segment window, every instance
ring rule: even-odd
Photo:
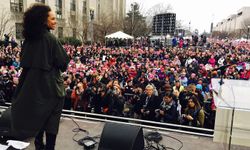
[[[87,2],[85,1],[83,1],[83,14],[87,14]]]
[[[36,2],[44,3],[45,5],[45,0],[36,0]]]
[[[60,19],[62,19],[62,0],[56,0],[56,17]]]
[[[72,31],[73,33],[73,37],[76,38],[76,28],[73,28]]]
[[[22,39],[23,38],[22,34],[23,28],[23,24],[21,23],[17,23],[15,24],[16,30],[16,39]]]
[[[58,38],[63,38],[63,27],[58,27]]]
[[[71,0],[70,3],[70,10],[72,11],[76,11],[76,1],[75,0]]]
[[[243,12],[240,12],[236,15],[241,16]]]
[[[11,12],[23,12],[23,0],[10,0],[10,8]]]

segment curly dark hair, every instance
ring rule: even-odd
[[[48,14],[51,10],[52,9],[48,6],[40,3],[37,3],[33,5],[26,10],[23,17],[23,35],[26,41],[27,40],[36,40],[40,38],[45,30],[47,29],[47,22]]]

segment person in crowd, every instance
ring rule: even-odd
[[[87,106],[85,105],[84,104],[83,96],[85,92],[85,90],[83,86],[83,84],[84,83],[81,82],[77,83],[77,84],[72,91],[71,95],[71,99],[73,104],[73,110],[82,111],[87,111]]]
[[[160,104],[160,108],[155,110],[156,114],[156,118],[160,119],[159,120],[159,121],[169,123],[177,123],[178,121],[178,116],[177,105],[175,101],[173,99],[173,94],[171,93],[166,93],[166,94],[163,98],[162,102]]]
[[[105,84],[105,85],[109,83],[110,80],[107,72],[106,71],[100,81],[101,83]]]
[[[179,78],[180,81],[182,86],[186,87],[188,84],[188,78],[186,76],[186,72],[184,71],[182,71]]]
[[[191,93],[195,96],[196,96],[196,97],[198,100],[201,107],[203,107],[204,101],[204,95],[202,95],[202,86],[200,84],[196,84],[198,85],[197,87],[195,84],[191,84],[189,85],[190,89],[189,87]],[[197,88],[198,86],[198,90]]]
[[[108,102],[108,109],[107,114],[112,115],[119,116],[123,116],[123,114],[125,98],[122,94],[121,88],[119,84],[118,80],[113,80],[115,81],[111,81],[107,86],[108,90],[106,95]]]
[[[202,107],[204,107],[203,98],[207,99],[207,94],[210,90],[211,86],[211,78],[218,78],[222,72],[213,70],[215,68],[223,64],[218,62],[221,57],[224,57],[223,65],[230,64],[237,64],[226,69],[223,77],[240,80],[247,80],[250,76],[249,62],[250,56],[250,44],[245,42],[239,42],[232,40],[228,42],[221,40],[214,40],[207,39],[207,43],[211,46],[205,48],[193,46],[191,41],[186,48],[172,47],[145,47],[141,45],[150,45],[150,43],[146,44],[140,44],[140,40],[137,41],[136,47],[116,48],[112,48],[94,44],[90,46],[84,45],[78,46],[74,46],[67,43],[63,46],[71,60],[68,68],[64,74],[71,80],[65,87],[68,95],[70,95],[79,82],[83,83],[84,91],[80,99],[81,103],[84,107],[80,111],[94,112],[96,113],[111,114],[113,107],[110,95],[113,91],[113,87],[108,82],[118,80],[114,82],[121,91],[120,96],[128,98],[126,94],[132,88],[127,85],[132,83],[134,97],[131,95],[131,106],[127,107],[127,100],[121,102],[122,106],[126,104],[124,111],[120,111],[119,114],[122,114],[131,108],[132,112],[126,113],[126,117],[146,118],[141,116],[141,102],[145,101],[146,93],[135,91],[143,91],[148,84],[154,84],[153,95],[159,92],[160,102],[167,92],[170,92],[175,96],[173,100],[180,103],[182,113],[186,110],[188,99],[195,94]],[[0,47],[0,87],[4,97],[5,101],[10,102],[14,91],[16,87],[13,80],[18,78],[23,70],[20,66],[20,54],[22,50],[19,45],[14,48],[10,45]],[[173,90],[173,87],[177,81],[180,81],[181,85],[185,87],[184,91]],[[213,56],[216,61],[214,67],[209,63],[209,59]],[[74,109],[74,105],[70,106],[70,103],[66,103],[68,109]],[[197,39],[197,44],[201,46],[202,39]],[[171,85],[167,88],[163,87],[166,83]],[[71,97],[66,98],[68,102]],[[193,85],[192,89],[189,85]]]
[[[66,71],[69,62],[69,58],[62,46],[55,36],[49,32],[51,30],[55,30],[57,24],[55,15],[49,6],[42,4],[34,4],[25,11],[23,21],[23,34],[25,41],[24,41],[21,53],[21,61],[20,65],[23,69],[19,79],[19,83],[13,95],[11,110],[11,116],[13,131],[14,135],[18,138],[26,138],[35,136],[35,146],[36,150],[54,150],[55,148],[56,139],[59,127],[59,123],[63,106],[65,94],[64,81],[61,75],[62,72]],[[46,143],[44,146],[43,137],[45,131],[46,137]]]
[[[216,60],[212,54],[211,57],[208,61],[209,64],[213,67],[215,67],[216,63]]]
[[[158,96],[156,96],[152,93],[154,93],[154,87],[150,84],[146,86],[145,90],[146,94],[143,98],[144,99],[140,100],[141,104],[140,106],[140,110],[142,117],[142,119],[153,121],[156,121],[155,114],[156,116],[155,110],[158,109],[159,109],[160,100],[159,100]]]
[[[184,85],[183,87],[178,79],[176,82],[175,80],[175,86],[173,86],[173,91],[178,91],[179,93],[183,91],[184,89]]]
[[[9,44],[9,38],[10,38],[8,34],[4,34],[4,45],[6,48]]]
[[[193,84],[197,84],[197,75],[195,73],[191,73],[190,78],[188,80],[188,85]]]
[[[163,89],[160,94],[160,99],[164,99],[162,98],[168,93],[172,93],[173,91],[173,90],[172,86],[168,83],[166,83],[163,87]]]
[[[72,90],[69,85],[70,85],[71,81],[71,79],[67,76],[65,76],[64,79],[64,85],[66,93],[65,98],[64,106],[63,109],[70,110],[71,110],[72,106],[72,101],[71,97],[72,93]]]
[[[197,127],[202,127],[204,126],[204,122],[205,116],[204,112],[199,103],[198,98],[197,100],[196,96],[192,96],[188,101],[188,104],[182,117],[183,117],[183,124],[185,125]]]

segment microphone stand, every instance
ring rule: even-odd
[[[222,90],[222,86],[224,83],[223,78],[226,71],[226,68],[230,66],[231,65],[225,65],[227,66],[223,66],[215,70],[220,70],[220,80],[219,82],[220,88],[219,92],[221,97]],[[232,112],[230,129],[229,144],[228,142],[229,146],[228,144],[228,150],[231,150],[232,136],[233,126],[234,118],[235,110],[235,106],[232,107]],[[227,105],[231,106],[228,104],[227,104]]]

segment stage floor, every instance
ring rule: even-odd
[[[170,138],[167,136],[171,136],[179,140],[183,143],[183,146],[181,150],[223,150],[228,148],[224,145],[220,143],[215,143],[212,138],[190,135],[163,131],[165,132],[159,132],[162,134],[163,138],[161,142],[160,143],[177,150],[180,148],[181,144],[177,141]],[[84,148],[76,143],[76,142],[72,140],[72,138],[75,133],[71,131],[77,127],[71,119],[67,118],[62,118],[60,125],[60,127],[58,136],[56,144],[56,150],[83,150]],[[88,131],[90,136],[96,136],[101,135],[101,133],[103,129],[105,123],[86,120],[82,120],[74,119],[79,125],[82,129],[84,129]],[[82,132],[75,136],[75,139],[79,139],[83,138],[86,134]],[[34,147],[33,140],[34,139],[30,140],[31,144],[27,150],[34,150]],[[234,150],[239,150],[237,149],[246,150],[250,148],[234,147],[233,147]],[[143,132],[145,133],[152,130],[143,128]],[[99,149],[97,144],[94,149],[95,150]]]
[[[181,146],[180,142],[177,141],[169,137],[170,136],[175,138],[179,140],[183,143],[183,148],[182,146],[181,150],[226,150],[228,149],[228,145],[220,143],[215,143],[212,138],[200,136],[184,134],[173,132],[161,131],[157,131],[162,134],[163,139],[161,140],[160,144],[162,144],[173,149],[178,150]],[[75,134],[72,130],[78,127],[76,125],[70,118],[67,118],[63,117],[60,122],[59,134],[58,135],[56,145],[56,150],[83,150],[84,148],[77,143],[72,139]],[[92,121],[83,119],[79,120],[80,119],[73,119],[79,124],[80,128],[84,129],[88,131],[90,136],[101,136],[102,131],[105,123],[104,122]],[[250,147],[235,146],[231,146],[231,150],[250,150]],[[25,150],[34,150],[34,139],[31,139],[26,142],[30,142],[30,146]],[[78,133],[74,138],[78,140],[86,136],[86,134],[82,132]],[[152,131],[151,129],[143,128],[144,135],[147,132]],[[98,148],[98,144],[96,144],[95,148],[92,150],[97,150]]]

